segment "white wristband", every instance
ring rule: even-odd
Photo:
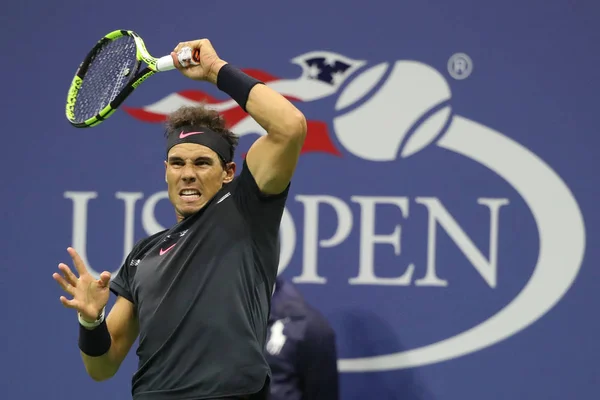
[[[79,323],[83,326],[87,328],[92,328],[96,327],[102,323],[104,321],[105,317],[105,308],[104,306],[97,320],[93,322],[89,322],[83,319],[80,313],[78,313],[78,317]]]

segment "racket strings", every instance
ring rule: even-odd
[[[108,42],[94,54],[91,60],[76,99],[74,111],[76,120],[82,122],[93,117],[112,102],[135,74],[138,66],[138,61],[136,57],[136,45],[134,39],[129,36],[124,36]]]

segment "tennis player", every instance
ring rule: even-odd
[[[199,107],[181,109],[170,115],[166,128],[165,175],[169,197],[178,220],[172,227],[137,242],[114,279],[107,270],[96,279],[90,275],[75,249],[67,248],[79,276],[62,262],[53,277],[71,299],[61,296],[61,304],[78,312],[79,324],[79,347],[86,371],[94,380],[101,381],[113,377],[135,341],[139,336],[138,368],[132,378],[133,400],[267,399],[272,375],[264,354],[271,295],[277,273],[279,227],[290,184],[306,133],[306,122],[301,112],[279,94],[221,59],[207,39],[179,43],[172,54],[176,67],[189,79],[211,82],[234,100],[266,130],[267,134],[256,140],[248,151],[238,177],[233,159],[238,138],[227,129],[218,113]],[[179,64],[176,54],[184,45],[200,51],[200,65]],[[118,297],[107,316],[105,310],[111,290]]]

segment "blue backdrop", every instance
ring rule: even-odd
[[[2,209],[0,391],[5,399],[130,399],[130,379],[137,362],[134,349],[112,380],[97,384],[87,377],[78,354],[76,314],[59,303],[60,289],[51,277],[59,262],[71,262],[65,248],[73,244],[94,271],[116,271],[133,242],[174,222],[174,214],[165,195],[162,122],[165,114],[179,105],[205,101],[224,112],[234,130],[242,135],[237,161],[261,131],[212,86],[187,80],[176,71],[160,74],[145,82],[107,122],[86,131],[69,126],[63,112],[67,88],[79,62],[98,38],[117,28],[137,31],[155,56],[167,54],[181,41],[209,37],[222,58],[257,75],[298,104],[310,122],[309,137],[298,168],[282,225],[281,275],[295,281],[308,300],[324,313],[337,331],[343,399],[592,399],[600,392],[598,295],[599,227],[597,168],[598,124],[599,4],[589,1],[440,1],[230,2],[164,1],[124,2],[118,5],[64,1],[33,2],[29,0],[4,4],[2,15],[2,115],[4,138]]]

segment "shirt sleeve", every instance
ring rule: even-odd
[[[166,229],[138,241],[128,255],[115,277],[111,280],[109,289],[116,295],[124,297],[135,305],[134,295],[132,288],[132,284],[139,260],[145,253],[167,230]]]
[[[131,263],[133,259],[134,250],[128,256],[115,277],[111,280],[110,285],[110,290],[117,296],[121,296],[125,298],[131,302],[135,304],[132,293],[131,289],[130,280],[130,270],[132,266]]]
[[[289,191],[290,183],[283,192],[273,195],[268,195],[261,192],[245,160],[244,159],[242,170],[239,176],[235,193],[232,194],[240,211],[244,214],[245,217],[251,224],[263,226],[266,224],[270,227],[276,224],[278,229]]]
[[[300,374],[302,378],[303,386],[303,396],[308,399],[315,400],[339,400],[339,374],[337,366],[337,353],[335,332],[324,319],[324,318],[316,313],[312,313],[307,316],[309,318],[304,339],[299,346],[302,358],[299,362]]]
[[[136,258],[140,257],[146,246],[151,245],[159,235],[166,231],[162,231],[137,242],[124,261],[116,276],[111,280],[109,289],[116,295],[124,297],[132,303],[135,304],[132,286],[132,281],[135,275],[135,271],[139,260],[136,261]]]
[[[290,187],[289,183],[284,192],[274,195],[268,195],[261,192],[245,160],[241,172],[237,179],[236,186],[232,194],[233,199],[239,211],[242,215],[250,229],[258,264],[264,268],[271,285],[276,277],[279,257],[279,229]]]

